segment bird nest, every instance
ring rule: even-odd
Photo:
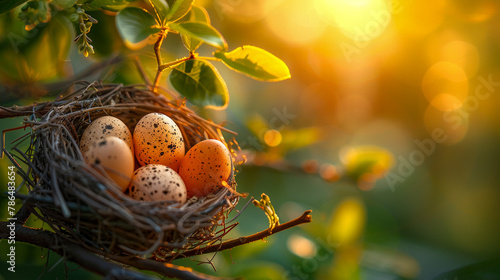
[[[231,227],[226,225],[227,214],[235,207],[239,199],[234,178],[234,152],[221,135],[224,128],[199,116],[185,105],[184,101],[174,96],[168,97],[168,92],[162,95],[154,93],[144,86],[126,86],[122,85],[80,82],[72,86],[70,91],[61,95],[54,101],[34,106],[32,116],[24,119],[26,127],[32,127],[29,136],[30,148],[17,157],[27,163],[28,168],[22,174],[28,186],[27,194],[19,195],[24,205],[47,224],[60,236],[99,252],[116,255],[151,255],[163,259],[221,238]],[[161,201],[147,202],[134,200],[114,186],[114,182],[84,162],[79,146],[79,140],[85,129],[91,122],[101,116],[110,115],[121,119],[133,131],[135,125],[141,117],[153,111],[168,115],[179,127],[185,140],[186,150],[204,139],[217,139],[226,144],[233,153],[233,170],[227,184],[216,193],[200,198],[193,197],[181,205],[175,202]]]

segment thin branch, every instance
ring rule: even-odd
[[[171,62],[163,64],[159,66],[159,71],[162,72],[165,70],[183,62],[194,58],[194,56],[191,56],[187,57],[181,58]]]
[[[210,57],[200,56],[196,58],[204,60],[218,61],[221,61],[221,59],[214,57]]]
[[[155,92],[159,84],[160,79],[162,71],[160,71],[160,66],[162,65],[161,48],[164,39],[167,31],[163,30],[161,30],[159,34],[158,40],[156,42],[154,46],[154,49],[155,55],[157,59],[157,63],[158,67],[157,72],[155,77],[152,91]]]
[[[274,234],[279,232],[293,227],[304,223],[308,223],[312,221],[312,217],[310,214],[313,210],[307,210],[299,217],[295,219],[285,223],[276,226],[272,229],[267,229],[263,231],[247,236],[237,238],[223,242],[220,244],[216,244],[201,248],[194,249],[185,251],[181,254],[174,256],[172,256],[172,260],[183,258],[210,253],[221,251],[229,249],[263,239]]]
[[[134,60],[134,62],[138,71],[141,76],[143,80],[146,84],[148,87],[152,85],[151,81],[147,75],[138,57],[135,57]]]

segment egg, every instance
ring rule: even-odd
[[[169,200],[184,203],[187,199],[187,194],[185,185],[181,177],[172,168],[159,164],[150,164],[141,167],[135,171],[132,178],[132,182],[129,188],[129,195],[136,200],[145,201],[164,201]]]
[[[117,118],[112,116],[104,116],[94,120],[85,130],[81,138],[80,143],[80,149],[84,155],[92,145],[93,143],[105,138],[109,136],[114,136],[119,138],[125,141],[132,153],[134,155],[132,135],[130,131],[123,121]]]
[[[201,141],[189,149],[182,162],[179,170],[179,174],[186,185],[188,197],[196,196],[201,197],[214,192],[220,189],[222,185],[222,181],[227,181],[231,173],[232,165],[232,158],[227,148],[222,142],[212,139]]]
[[[131,151],[125,141],[115,136],[109,136],[92,144],[84,155],[85,162],[99,171],[102,170],[120,187],[122,191],[126,190],[131,180],[131,178],[134,172],[134,159]]]
[[[161,113],[150,113],[141,118],[135,127],[133,135],[134,141],[134,146],[136,153],[136,157],[140,165],[155,164],[160,164],[168,166],[177,172],[182,159],[185,153],[184,139],[180,130],[176,123],[169,117]]]

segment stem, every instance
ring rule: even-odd
[[[206,60],[217,61],[221,61],[221,59],[214,57],[208,57],[202,56],[204,57],[198,57],[198,59]]]
[[[249,236],[245,236],[226,241],[220,244],[216,244],[201,248],[194,249],[185,251],[181,254],[174,256],[172,256],[172,260],[210,253],[221,251],[229,249],[249,243],[260,240],[279,232],[293,227],[304,223],[308,223],[312,221],[312,218],[310,214],[313,210],[307,210],[299,217],[295,219],[285,223],[276,226],[272,229],[267,229]],[[164,258],[168,260],[168,257]]]
[[[181,63],[188,60],[193,59],[194,57],[192,54],[191,56],[178,59],[174,61],[160,65],[158,68],[159,71],[162,72],[167,69],[171,67]]]
[[[138,70],[141,76],[148,87],[150,87],[152,84],[143,67],[138,57],[135,57],[134,60],[136,67]]]
[[[161,30],[159,33],[159,37],[154,46],[154,50],[157,61],[158,69],[155,78],[152,91],[156,93],[157,92],[157,88],[159,83],[162,71],[160,69],[161,64],[162,66],[161,47],[164,39],[166,35],[166,30]]]

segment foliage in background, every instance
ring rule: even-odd
[[[143,1],[121,0],[60,0],[56,1],[36,0],[38,1],[18,2],[6,6],[0,11],[13,20],[5,30],[11,30],[4,38],[0,38],[0,54],[11,59],[0,67],[4,73],[13,80],[33,82],[46,80],[64,74],[63,64],[68,56],[71,37],[78,45],[78,51],[86,57],[95,53],[93,40],[89,34],[92,29],[101,28],[95,18],[88,12],[98,10],[115,15],[116,28],[126,46],[133,50],[138,50],[153,43],[158,67],[152,88],[160,86],[160,76],[166,70],[171,70],[169,77],[170,85],[194,105],[222,110],[228,105],[229,96],[226,84],[216,68],[208,60],[221,61],[231,69],[262,81],[278,81],[290,78],[290,73],[285,63],[271,53],[254,46],[242,46],[231,51],[222,35],[210,23],[209,15],[203,7],[194,5],[194,0],[151,0]],[[188,52],[187,56],[163,63],[161,52],[162,43],[168,34],[177,34],[181,36],[183,44]],[[196,51],[203,43],[215,48],[213,56],[207,57],[199,56]],[[70,22],[77,27],[79,33],[75,38]],[[114,37],[109,37],[107,44],[113,44]],[[20,59],[15,55],[11,53],[21,53]],[[21,5],[9,13],[16,4]],[[107,40],[102,37],[95,40]]]

